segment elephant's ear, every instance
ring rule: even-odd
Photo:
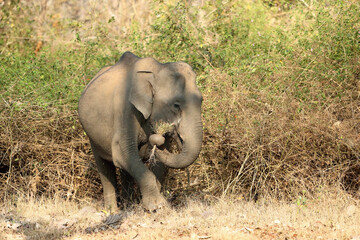
[[[152,72],[146,71],[137,71],[135,74],[134,78],[132,80],[132,84],[130,94],[130,101],[136,108],[138,110],[142,113],[146,120],[147,119],[148,119],[151,114],[153,101],[153,92],[152,83],[154,78],[154,74]]]

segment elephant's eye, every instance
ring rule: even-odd
[[[174,110],[175,108],[178,112],[179,110],[180,112],[181,108],[179,103],[174,103],[173,107],[174,105]]]

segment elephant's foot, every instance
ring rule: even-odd
[[[117,206],[116,202],[114,203],[105,203],[104,206],[105,210],[110,213],[116,213],[120,210],[119,209]]]
[[[166,201],[165,199],[160,192],[161,186],[154,173],[152,172],[141,163],[143,165],[139,165],[144,168],[139,170],[145,170],[142,172],[136,172],[137,174],[134,173],[133,176],[139,176],[136,180],[140,188],[142,198],[141,202],[145,209],[149,211],[153,211],[158,209],[166,205]]]
[[[142,200],[142,204],[145,209],[151,212],[153,212],[166,206],[167,204],[167,202],[165,198],[159,193],[160,194],[154,194],[143,196]]]
[[[117,202],[115,194],[104,194],[104,206],[105,210],[109,212],[110,213],[115,213],[119,211],[118,207],[117,206]]]

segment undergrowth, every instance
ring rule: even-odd
[[[59,195],[65,197],[99,196],[99,180],[93,165],[88,142],[77,119],[77,101],[83,88],[102,66],[115,64],[123,52],[129,50],[142,57],[151,56],[162,62],[187,61],[198,74],[197,83],[204,96],[203,109],[204,135],[203,148],[198,161],[190,167],[190,182],[185,171],[173,170],[167,183],[168,191],[192,194],[198,191],[218,195],[237,194],[247,199],[269,196],[288,199],[304,197],[329,186],[345,189],[358,197],[360,182],[360,125],[360,54],[360,4],[356,1],[251,1],[244,0],[191,2],[187,1],[157,1],[151,4],[141,1],[132,2],[132,6],[107,6],[108,12],[118,13],[127,10],[128,18],[124,18],[124,14],[106,15],[107,11],[99,11],[101,3],[82,8],[92,13],[80,15],[77,4],[63,1],[46,7],[40,2],[4,1],[1,9],[0,38],[0,92],[1,96],[0,113],[0,175],[2,198],[6,198],[15,192],[37,195]],[[55,10],[56,4],[73,9],[73,16]]]

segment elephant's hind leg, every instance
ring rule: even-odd
[[[117,204],[117,200],[116,196],[117,188],[116,169],[113,163],[104,159],[100,157],[96,150],[93,146],[93,144],[91,144],[97,167],[100,177],[103,188],[104,200],[105,208],[109,210],[111,211],[109,212],[116,212],[118,209]]]
[[[129,203],[134,201],[136,197],[137,194],[135,190],[135,181],[133,177],[123,169],[120,169],[121,188],[121,199],[125,206]]]
[[[167,173],[167,168],[164,164],[159,161],[157,161],[156,164],[151,167],[151,170],[155,175],[158,181],[158,184],[162,185],[165,181],[165,180]],[[160,190],[161,188],[161,186],[157,186],[159,187]]]

